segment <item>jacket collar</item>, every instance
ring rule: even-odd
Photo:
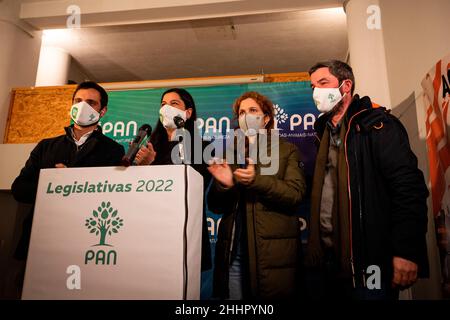
[[[64,128],[66,133],[66,137],[70,139],[69,140],[73,141],[72,133],[73,131],[74,126],[72,123],[71,125]],[[91,138],[98,137],[101,133],[102,135],[102,130],[100,126],[98,125],[93,131],[91,135],[88,138],[88,140],[93,139]]]
[[[365,96],[360,98],[358,94],[354,95],[351,103],[346,112],[344,116],[344,121],[347,123],[352,116],[363,110],[373,108],[372,103],[369,97]],[[333,113],[326,113],[320,117],[315,121],[314,128],[319,138],[321,138],[325,129],[326,125],[331,119]]]

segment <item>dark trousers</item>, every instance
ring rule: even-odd
[[[399,290],[391,287],[391,283],[386,281],[381,281],[381,289],[369,289],[365,286],[360,285],[354,288],[352,278],[348,276],[343,276],[340,271],[338,260],[333,251],[327,251],[324,256],[323,262],[321,266],[314,268],[305,268],[307,298],[313,300],[398,300]]]

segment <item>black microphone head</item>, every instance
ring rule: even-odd
[[[121,165],[127,167],[131,165],[132,163],[131,158],[125,155],[124,155],[121,160]]]
[[[150,136],[152,132],[152,128],[151,125],[147,124],[143,124],[139,129],[139,131],[145,131],[147,136]]]
[[[127,153],[123,156],[122,161],[122,165],[125,166],[130,166],[133,162],[136,155],[139,150],[141,142],[145,139],[145,138],[150,136],[152,132],[152,127],[148,124],[143,124],[139,129],[138,133],[133,140],[129,146]]]
[[[185,124],[185,120],[179,116],[175,116],[173,119],[175,124],[176,125],[178,129],[183,128],[184,128]]]

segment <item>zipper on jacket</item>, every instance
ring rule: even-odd
[[[356,162],[355,164],[356,166],[356,171],[358,194],[359,214],[360,236],[360,243],[361,265],[361,270],[360,270],[362,277],[362,286],[365,287],[366,285],[365,277],[364,264],[364,235],[363,214],[362,210],[361,191],[361,185],[359,179],[359,167],[358,162],[359,160],[356,149],[356,145],[354,149],[354,154]]]
[[[352,229],[352,209],[351,192],[350,177],[350,173],[348,157],[347,140],[350,130],[352,121],[355,117],[363,112],[367,111],[369,109],[365,109],[358,112],[351,117],[348,123],[347,130],[344,141],[345,156],[347,168],[347,180],[348,186],[349,208],[349,230],[350,252],[350,262],[352,273],[353,287],[356,288],[356,278],[354,264],[353,244]]]
[[[352,280],[353,288],[356,288],[355,274],[355,270],[354,265],[353,256],[351,256],[350,260],[351,266],[352,276]]]

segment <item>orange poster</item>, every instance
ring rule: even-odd
[[[429,163],[429,176],[431,188],[432,204],[432,208],[435,221],[438,245],[440,254],[444,295],[450,297],[450,214],[450,141],[449,132],[450,116],[448,110],[450,98],[450,89],[449,85],[450,73],[450,55],[438,61],[435,65],[426,75],[421,84],[424,91],[423,97],[426,117],[425,121],[426,125],[426,139]]]

